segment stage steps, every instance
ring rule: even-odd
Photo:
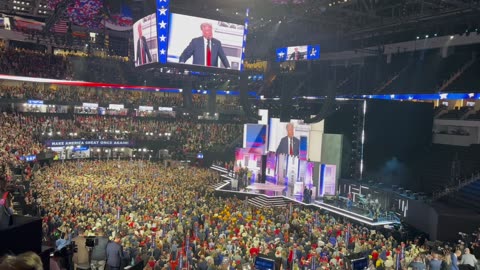
[[[260,196],[256,196],[256,197],[249,199],[248,198],[248,203],[255,206],[260,208],[271,207],[286,207],[291,201],[282,197],[272,197]]]
[[[223,182],[220,182],[210,185],[210,188],[215,190],[221,187],[227,183],[225,181],[221,181]]]

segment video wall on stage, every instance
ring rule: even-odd
[[[248,152],[262,155],[266,153],[267,141],[267,126],[259,124],[244,124],[243,148],[248,149]]]
[[[303,120],[292,120],[289,122],[280,122],[280,119],[271,117],[269,127],[269,144],[268,151],[274,152],[278,154],[283,154],[297,157],[301,160],[307,160],[308,156],[308,143],[310,135],[311,127],[310,125],[304,123]]]
[[[239,70],[243,70],[243,60],[245,55],[246,37],[248,33],[248,9],[244,25],[232,22],[199,17],[170,12],[170,0],[156,0],[157,6],[156,13],[141,19],[135,23],[133,28],[135,67],[156,62],[163,64],[167,63]]]

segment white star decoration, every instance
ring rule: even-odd
[[[165,49],[161,49],[160,52],[161,55],[165,55],[166,52]]]
[[[473,93],[469,93],[468,96],[470,98],[472,98],[476,95]]]
[[[166,9],[163,7],[160,9],[157,10],[160,12],[160,15],[166,15],[166,11],[169,9]]]
[[[166,35],[165,37],[162,33],[162,36],[159,36],[159,40],[162,42],[165,42],[166,40]]]
[[[445,94],[440,94],[440,99],[446,99],[448,95],[447,93],[443,93]]]
[[[316,56],[317,54],[317,52],[315,48],[312,48],[310,55],[311,56]]]
[[[279,54],[278,52],[278,57],[280,58],[284,58],[285,54],[284,52],[280,52]]]
[[[248,22],[246,22],[245,25],[245,29],[248,29]]]
[[[163,20],[159,23],[160,27],[161,28],[166,28],[167,22],[166,24]]]
[[[167,2],[167,0],[159,0],[159,2]]]

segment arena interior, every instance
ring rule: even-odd
[[[480,90],[480,0],[49,0],[0,0],[0,270],[105,270],[301,270],[480,270]]]

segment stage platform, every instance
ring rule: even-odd
[[[372,226],[387,226],[400,223],[399,218],[393,215],[375,219],[371,218],[366,210],[355,207],[347,209],[346,204],[335,201],[324,200],[323,198],[312,199],[311,202],[304,202],[302,194],[293,194],[290,186],[282,186],[269,183],[241,183],[235,178],[233,174],[224,168],[214,165],[210,168],[219,172],[224,180],[224,184],[219,184],[215,186],[215,191],[221,194],[239,197],[244,199],[254,205],[261,207],[284,207],[291,203],[312,206],[344,217],[359,222]]]

